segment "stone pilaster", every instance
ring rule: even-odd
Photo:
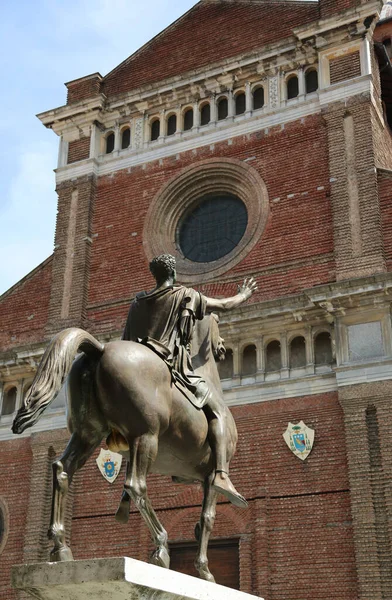
[[[92,241],[91,234],[91,222],[95,197],[95,176],[87,176],[77,180],[63,183],[57,189],[59,199],[53,265],[52,285],[47,330],[50,335],[61,329],[72,326],[83,326],[85,320],[88,285],[90,250]]]
[[[336,275],[338,280],[360,277],[386,271],[382,240],[380,211],[372,133],[370,100],[366,98],[361,101],[357,99],[347,104],[339,103],[330,105],[324,114],[328,135],[331,194],[331,201],[333,214],[336,267]]]
[[[392,492],[391,488],[392,466],[391,438],[392,432],[392,411],[390,400],[392,393],[392,381],[354,385],[340,388],[339,397],[344,413],[354,536],[354,540],[359,591],[358,600],[385,600],[392,597],[392,531],[391,527],[392,515]]]

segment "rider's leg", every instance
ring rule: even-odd
[[[210,394],[208,401],[204,408],[209,424],[209,430],[208,432],[209,440],[215,459],[216,468],[214,480],[212,486],[214,490],[226,496],[235,506],[246,507],[248,502],[237,492],[229,477],[228,470],[228,465],[226,457],[226,448],[227,444],[226,433],[226,415],[219,402]]]

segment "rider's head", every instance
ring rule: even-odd
[[[176,262],[175,258],[171,255],[167,254],[162,254],[151,261],[149,266],[150,270],[156,281],[158,285],[159,285],[166,281],[168,278],[173,277],[174,283],[176,279]]]

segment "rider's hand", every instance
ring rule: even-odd
[[[251,278],[246,278],[243,283],[242,286],[238,286],[238,293],[244,295],[246,300],[247,299],[258,289],[257,284],[254,278],[250,277]]]

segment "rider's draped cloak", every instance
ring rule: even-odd
[[[194,372],[187,346],[190,341],[195,321],[203,319],[206,308],[206,300],[204,296],[191,288],[173,285],[148,292],[140,292],[131,304],[122,339],[142,343],[151,349],[163,359],[171,371],[174,384],[194,405],[200,408],[205,404],[208,394],[208,389],[204,380]],[[180,319],[185,315],[186,319]]]

